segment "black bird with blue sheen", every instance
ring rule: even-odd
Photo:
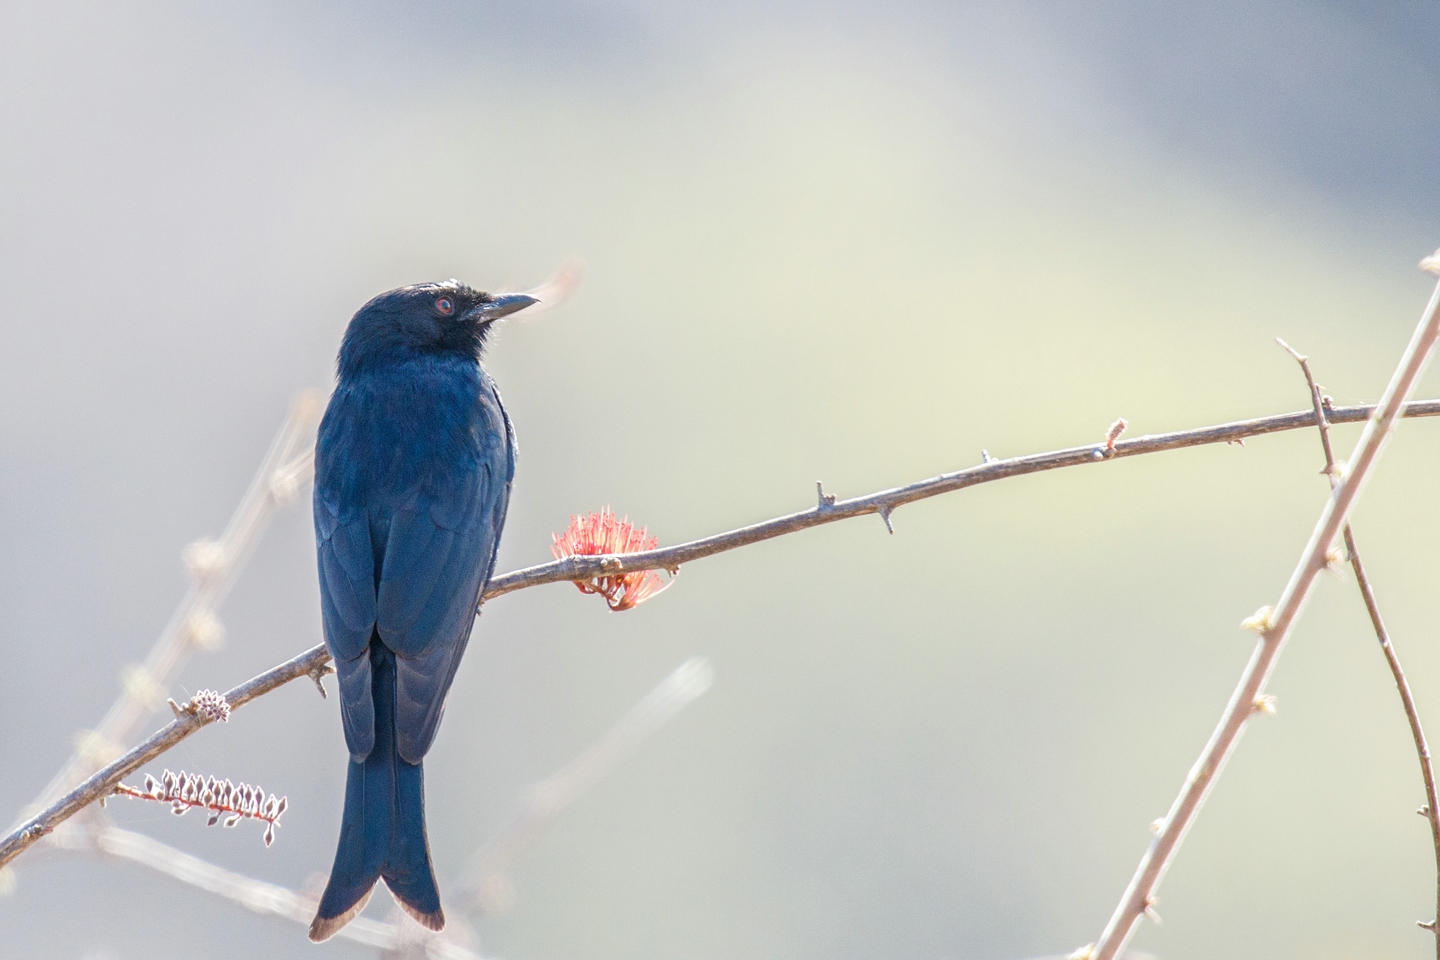
[[[515,470],[515,434],[493,383],[479,358],[494,322],[537,301],[523,294],[492,296],[452,280],[400,288],[375,297],[355,314],[344,336],[338,359],[338,382],[318,432],[314,513],[325,642],[337,669],[344,734],[350,754],[342,823],[334,865],[309,934],[317,943],[330,937],[360,912],[380,878],[411,917],[430,929],[442,929],[444,918],[430,857],[424,819],[422,761],[436,734],[447,694],[472,629],[479,599],[491,575]]]

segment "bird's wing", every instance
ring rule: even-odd
[[[334,659],[339,685],[342,717],[347,746],[352,756],[361,759],[368,755],[374,744],[374,707],[370,689],[370,663],[366,651],[376,623],[376,604],[373,553],[368,521],[363,512],[343,513],[318,482],[313,496],[323,624],[326,647]]]
[[[376,609],[378,633],[385,645],[397,654],[397,750],[405,760],[417,764],[429,749],[439,723],[446,695],[472,629],[481,592],[491,573],[508,502],[513,459],[508,433],[495,417],[497,430],[487,431],[485,444],[476,462],[443,495],[418,493],[392,516],[382,567]]]

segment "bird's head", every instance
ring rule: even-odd
[[[425,354],[454,354],[477,358],[493,323],[539,301],[525,294],[491,294],[476,290],[454,279],[437,283],[422,283],[395,289],[374,297],[353,316],[345,335],[338,360],[342,374],[377,364],[399,362]]]

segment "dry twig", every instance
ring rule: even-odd
[[[621,555],[577,556],[518,570],[490,580],[483,602],[519,589],[551,583],[574,582],[647,570],[672,570],[687,562],[831,522],[871,514],[887,515],[899,506],[988,482],[1061,468],[1112,461],[1121,458],[1216,443],[1231,443],[1246,438],[1316,425],[1314,412],[1304,411],[1119,441],[1107,455],[1105,443],[1007,459],[990,459],[974,467],[867,496],[832,502],[823,494],[814,508],[680,545]],[[88,804],[109,793],[120,780],[205,725],[204,719],[188,716],[172,722],[19,825],[0,841],[0,868]],[[300,676],[321,677],[331,657],[322,645],[318,645],[224,694],[232,710]],[[1409,403],[1387,413],[1387,425],[1395,417],[1440,417],[1440,399]],[[1372,405],[1338,407],[1328,411],[1331,423],[1366,422],[1378,408]]]
[[[507,869],[524,848],[570,804],[639,747],[642,743],[708,690],[714,675],[708,662],[695,657],[680,666],[632,708],[613,728],[565,767],[527,791],[516,818],[474,855],[453,896],[459,903],[491,910],[509,894]],[[62,845],[67,849],[92,851],[136,863],[260,913],[275,915],[309,926],[315,910],[315,898],[232,872],[143,835],[105,823],[91,830],[73,830]],[[393,923],[360,918],[340,930],[340,937],[391,952],[414,945],[423,956],[456,960],[478,960],[477,956],[455,940],[459,930],[437,936],[421,928],[401,912]]]
[[[1367,421],[1344,476],[1325,505],[1310,538],[1278,602],[1251,618],[1261,638],[1216,728],[1139,865],[1101,937],[1087,951],[1090,960],[1114,960],[1154,902],[1157,887],[1249,719],[1254,714],[1265,683],[1317,575],[1327,566],[1330,547],[1337,537],[1404,408],[1406,400],[1429,361],[1436,339],[1440,337],[1440,288],[1438,284],[1374,414]],[[1324,422],[1311,411],[1310,423]]]
[[[95,729],[77,734],[77,749],[31,806],[37,808],[49,806],[81,780],[121,754],[124,744],[135,737],[143,721],[166,704],[166,691],[196,648],[214,648],[224,636],[215,613],[239,574],[277,506],[294,498],[308,481],[313,467],[313,454],[308,447],[322,408],[322,398],[318,391],[308,391],[299,395],[220,539],[198,541],[186,547],[184,559],[192,574],[192,584],[143,663],[126,669],[122,693]]]
[[[1409,724],[1420,765],[1427,803],[1418,811],[1426,817],[1431,830],[1437,871],[1437,897],[1436,916],[1440,918],[1440,807],[1437,803],[1436,784],[1431,756],[1411,689],[1380,612],[1374,591],[1361,561],[1351,525],[1347,522],[1342,530],[1345,549],[1379,644],[1391,672]],[[1326,464],[1325,471],[1333,489],[1339,485],[1340,479],[1330,439],[1326,413],[1326,398],[1317,384],[1307,359],[1284,341],[1277,338],[1277,342],[1297,361],[1306,379],[1313,403]],[[1420,927],[1436,933],[1436,921],[1416,921]],[[1440,934],[1435,939],[1437,956],[1440,960]]]

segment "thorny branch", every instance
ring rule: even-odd
[[[167,725],[83,782],[40,813],[30,818],[0,843],[0,865],[4,865],[70,817],[102,797],[110,795],[121,780],[191,735],[214,721],[209,714],[181,712]],[[313,674],[322,669],[330,657],[320,645],[226,692],[224,698],[232,711],[296,678]]]
[[[1271,607],[1264,607],[1246,623],[1259,632],[1259,641],[1216,727],[1166,816],[1157,822],[1158,830],[1099,940],[1074,954],[1087,960],[1115,960],[1144,916],[1154,916],[1157,887],[1251,716],[1274,705],[1264,697],[1263,687],[1320,571],[1327,567],[1331,548],[1406,405],[1406,401],[1428,363],[1440,331],[1440,287],[1437,283],[1420,321],[1373,415],[1368,419],[1338,486],[1325,506],[1279,600]],[[1311,411],[1307,417],[1311,424],[1325,421]]]
[[[821,489],[816,507],[676,546],[612,556],[578,556],[530,567],[492,578],[483,597],[487,601],[515,590],[550,583],[580,581],[638,571],[679,568],[682,564],[743,546],[833,522],[871,514],[886,518],[898,507],[938,495],[1011,477],[1208,444],[1236,443],[1255,436],[1315,426],[1314,412],[1308,410],[1190,430],[1145,436],[1111,443],[1107,442],[1007,459],[988,457],[979,465],[904,486],[848,500],[837,500]],[[1366,421],[1377,409],[1372,404],[1334,408],[1328,412],[1331,423],[1355,423]],[[1440,416],[1440,399],[1405,404],[1404,417]]]
[[[1381,615],[1375,595],[1360,558],[1351,525],[1347,522],[1343,529],[1343,543],[1376,636],[1395,682],[1417,751],[1427,802],[1418,812],[1426,817],[1431,830],[1437,869],[1437,896],[1436,917],[1440,919],[1440,806],[1437,802],[1436,784],[1430,752],[1410,686]],[[1327,401],[1314,377],[1307,359],[1278,337],[1277,342],[1297,361],[1306,379],[1315,412],[1326,463],[1325,470],[1333,490],[1341,482],[1330,439],[1326,413]],[[1421,927],[1437,933],[1435,919],[1416,922]],[[1437,960],[1440,960],[1440,934],[1436,935]]]
[[[132,739],[152,712],[165,706],[165,692],[195,649],[215,648],[223,639],[223,629],[215,614],[278,505],[292,499],[310,479],[313,455],[308,449],[321,412],[322,395],[316,390],[299,395],[220,539],[194,542],[185,550],[185,561],[192,574],[191,586],[142,664],[126,668],[122,693],[95,729],[77,735],[77,748],[33,804],[36,808],[50,805],[83,778],[121,754],[122,744]]]
[[[706,660],[695,657],[681,665],[642,699],[603,736],[572,761],[527,792],[517,817],[475,854],[453,897],[461,906],[493,911],[509,897],[507,872],[515,857],[570,804],[709,688],[714,672]],[[133,862],[229,900],[258,913],[276,915],[307,926],[314,915],[315,899],[289,889],[247,877],[183,852],[144,835],[118,828],[103,817],[92,819],[88,829],[70,830],[60,844],[63,849],[89,851]],[[417,926],[404,912],[391,923],[360,917],[339,931],[338,936],[397,955],[407,951],[438,960],[480,960],[465,944],[467,930],[464,923],[438,936]]]
[[[824,494],[811,509],[676,546],[617,556],[578,556],[522,569],[491,579],[482,602],[523,588],[654,569],[675,570],[683,563],[824,524],[868,514],[887,516],[897,507],[964,488],[1011,477],[1208,444],[1237,442],[1251,437],[1316,425],[1315,413],[1309,410],[1194,429],[1097,444],[1007,459],[988,459],[980,465],[863,497],[831,502]],[[94,800],[111,792],[116,783],[201,728],[209,721],[189,715],[176,719],[28,819],[0,841],[0,868]],[[232,710],[301,676],[319,677],[325,672],[331,655],[319,644],[224,694]],[[1387,425],[1394,416],[1425,417],[1440,416],[1440,400],[1426,400],[1387,410]],[[1368,422],[1379,406],[1361,405],[1327,410],[1331,423]]]

